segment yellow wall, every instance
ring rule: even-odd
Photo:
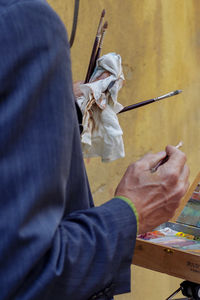
[[[133,161],[150,151],[154,152],[162,150],[168,144],[177,144],[181,139],[184,143],[183,150],[187,155],[191,173],[191,182],[199,171],[200,139],[198,135],[200,126],[199,95],[200,87],[200,0],[80,0],[80,7],[79,20],[76,38],[72,51],[72,66],[74,80],[84,79],[99,18],[102,9],[106,8],[106,15],[109,25],[104,44],[103,53],[116,52],[122,56],[124,73],[126,78],[126,83],[119,95],[119,100],[124,106],[157,96],[176,89],[182,89],[183,93],[178,96],[120,115],[119,120],[124,132],[124,139],[126,154],[126,158],[107,164],[102,164],[100,159],[87,160],[86,165],[93,194],[96,204],[102,203],[111,198],[115,188],[127,166]],[[117,300],[141,299],[156,300],[166,299],[178,286],[181,280],[134,266],[132,270],[132,293],[116,297]],[[48,0],[59,14],[70,32],[71,28],[74,1],[65,0]]]

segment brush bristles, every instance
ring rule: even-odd
[[[175,90],[174,93],[174,95],[176,95],[182,92],[182,90]]]

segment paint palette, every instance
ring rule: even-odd
[[[200,228],[200,183],[198,183],[191,197],[184,208],[177,220],[177,222],[193,226]]]
[[[163,224],[151,232],[138,236],[135,249],[132,263],[139,266],[188,280],[193,282],[200,283],[200,173],[199,173],[184,198],[182,199],[180,207],[177,211],[174,219],[170,222]]]

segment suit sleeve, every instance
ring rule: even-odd
[[[18,2],[0,11],[0,135],[0,264],[0,299],[31,300],[64,300],[109,299],[115,294],[124,293],[130,291],[130,266],[133,253],[137,229],[136,217],[127,203],[120,199],[115,198],[98,207],[80,207],[73,209],[74,202],[73,186],[78,173],[73,177],[74,164],[78,165],[80,176],[85,177],[79,138],[79,131],[72,90],[71,68],[68,42],[64,26],[53,10],[42,0],[27,1]],[[75,186],[74,189],[79,190],[79,204],[87,192],[80,186]]]

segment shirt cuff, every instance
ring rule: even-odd
[[[135,206],[131,200],[123,196],[116,196],[115,198],[121,199],[122,200],[126,202],[131,208],[135,215],[137,223],[137,235],[139,231],[139,219],[137,211]]]

